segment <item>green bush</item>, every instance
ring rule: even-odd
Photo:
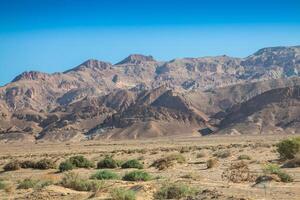
[[[111,194],[112,200],[134,200],[136,199],[136,195],[134,191],[130,190],[126,190],[121,188],[116,188],[111,191]]]
[[[147,172],[139,170],[135,170],[137,171],[133,171],[125,174],[123,178],[123,180],[128,181],[146,181],[151,180],[151,176]]]
[[[55,162],[51,161],[53,160],[48,159],[44,158],[46,159],[39,160],[39,161],[35,163],[34,168],[37,169],[52,169],[56,168]]]
[[[83,179],[78,176],[79,175],[72,172],[67,172],[62,179],[61,184],[64,187],[72,189],[79,191],[94,191],[94,192],[98,191],[104,186],[103,182],[96,181]]]
[[[298,152],[300,152],[300,137],[296,137],[298,138],[288,139],[287,139],[280,141],[277,145],[277,150],[280,155],[281,158],[284,159],[293,159]]]
[[[101,170],[103,171],[98,171],[91,176],[91,179],[104,180],[114,179],[118,179],[119,178],[117,174],[111,171],[105,170]]]
[[[266,164],[263,169],[263,172],[267,174],[276,174],[280,172],[281,171],[280,167],[276,164]]]
[[[267,164],[264,168],[263,170],[265,174],[275,174],[279,177],[282,182],[292,182],[293,180],[293,179],[290,175],[285,172],[284,172],[280,169],[278,165],[274,164]]]
[[[73,166],[79,168],[90,168],[94,167],[94,164],[83,156],[74,156],[69,158],[69,162],[72,163]]]
[[[27,178],[25,179],[19,183],[18,187],[16,188],[21,189],[27,189],[36,187],[36,186],[38,182],[37,180],[29,179],[31,178]]]
[[[15,161],[17,160],[7,163],[4,167],[3,166],[4,171],[14,171],[20,169],[20,165],[19,161]]]
[[[68,160],[61,162],[59,166],[59,171],[61,172],[68,171],[74,169],[74,165]]]
[[[34,161],[28,160],[24,160],[26,161],[22,161],[20,164],[20,167],[25,169],[28,168],[34,168],[36,163]]]
[[[238,158],[238,160],[251,160],[251,157],[247,155],[240,155]]]
[[[4,181],[0,180],[0,190],[2,190],[6,188],[6,183]]]
[[[195,196],[197,192],[195,189],[183,184],[174,183],[172,184],[166,184],[162,187],[154,194],[154,198],[159,200],[172,199],[180,199],[189,197],[193,197]]]
[[[280,171],[281,172],[277,173],[278,177],[280,178],[282,182],[293,182],[293,178],[288,174],[286,172]]]
[[[122,168],[134,168],[141,169],[143,168],[143,164],[141,164],[138,160],[134,159],[130,160],[129,160],[122,164],[121,167]]]
[[[105,157],[105,158],[97,163],[97,167],[98,169],[107,168],[117,168],[119,166],[118,162],[111,157]]]

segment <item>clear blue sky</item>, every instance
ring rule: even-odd
[[[75,66],[90,58],[98,59],[115,63],[132,53],[139,53],[153,56],[158,60],[168,60],[179,57],[194,57],[220,55],[224,54],[239,57],[244,57],[263,47],[285,45],[300,45],[300,0],[208,0],[204,1],[198,0],[101,0],[0,0],[0,85],[7,83],[20,73],[27,70],[35,70],[47,72],[63,71]]]

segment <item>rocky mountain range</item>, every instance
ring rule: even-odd
[[[61,73],[55,73],[51,74],[33,71],[22,73],[0,89],[0,138],[1,142],[20,141],[74,141],[92,139],[130,139],[178,135],[240,134],[298,133],[299,122],[300,78],[300,45],[291,47],[276,47],[264,48],[245,58],[236,58],[225,56],[190,58],[175,59],[170,61],[156,61],[153,57],[135,54],[128,57],[116,64],[91,59],[74,68]]]

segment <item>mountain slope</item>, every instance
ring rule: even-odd
[[[235,58],[224,56],[174,59],[166,62],[156,61],[153,57],[136,54],[130,55],[115,65],[105,62],[91,59],[65,72],[49,74],[35,71],[25,72],[19,75],[10,83],[0,88],[0,128],[1,138],[5,141],[15,140],[19,138],[32,141],[37,139],[54,140],[77,140],[86,139],[86,133],[94,138],[129,138],[150,137],[177,134],[191,134],[200,129],[208,127],[215,128],[219,126],[220,120],[225,120],[226,111],[235,105],[245,102],[254,97],[274,88],[291,87],[299,85],[298,71],[300,70],[300,46],[292,47],[276,47],[264,48],[245,58]],[[95,130],[101,130],[99,135],[95,134]],[[220,128],[225,128],[222,123],[227,121],[222,121]]]
[[[299,133],[300,123],[300,86],[299,86],[281,88],[273,89],[256,96],[249,100],[241,104],[237,104],[231,108],[226,111],[226,114],[221,121],[219,125],[220,133],[224,133],[233,132],[241,134],[251,133],[254,134],[259,134],[274,133],[278,132],[283,133]]]

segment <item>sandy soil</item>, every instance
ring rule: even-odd
[[[294,200],[300,199],[300,168],[288,168],[284,170],[294,178],[294,182],[290,183],[275,182],[275,181],[253,187],[254,181],[247,181],[239,183],[233,183],[222,178],[222,173],[233,163],[238,161],[238,155],[249,155],[252,159],[246,161],[253,176],[263,175],[262,166],[269,162],[277,162],[278,156],[275,145],[280,139],[292,136],[284,135],[266,135],[262,136],[227,136],[171,138],[165,138],[141,140],[119,141],[90,141],[74,143],[22,143],[0,144],[0,167],[12,160],[38,160],[42,158],[49,158],[54,160],[58,163],[73,155],[83,155],[96,163],[107,155],[112,155],[115,159],[126,160],[135,158],[144,163],[145,171],[149,172],[153,177],[158,177],[160,178],[145,182],[131,182],[119,180],[111,180],[105,181],[106,188],[99,192],[92,198],[93,192],[81,192],[62,187],[58,184],[48,186],[41,189],[16,189],[19,182],[26,178],[50,180],[56,183],[59,183],[64,173],[58,173],[56,169],[47,170],[25,169],[21,169],[16,171],[0,172],[0,179],[4,180],[12,186],[9,190],[0,190],[0,199],[109,199],[109,192],[111,188],[120,187],[136,189],[137,193],[137,199],[141,200],[154,199],[153,195],[163,183],[170,182],[175,182],[184,183],[200,190],[208,189],[212,191],[223,195],[214,199],[228,199],[231,197],[249,199],[261,199]],[[180,153],[186,158],[186,162],[182,164],[177,164],[165,170],[159,170],[150,166],[154,161],[172,153]],[[226,158],[218,158],[219,165],[211,169],[207,169],[206,162],[208,159],[213,158],[215,153],[224,150],[230,150],[230,156]],[[84,178],[87,178],[98,169],[75,169],[74,171]],[[120,175],[135,169],[119,169],[111,169]],[[201,152],[204,156],[197,155]]]

